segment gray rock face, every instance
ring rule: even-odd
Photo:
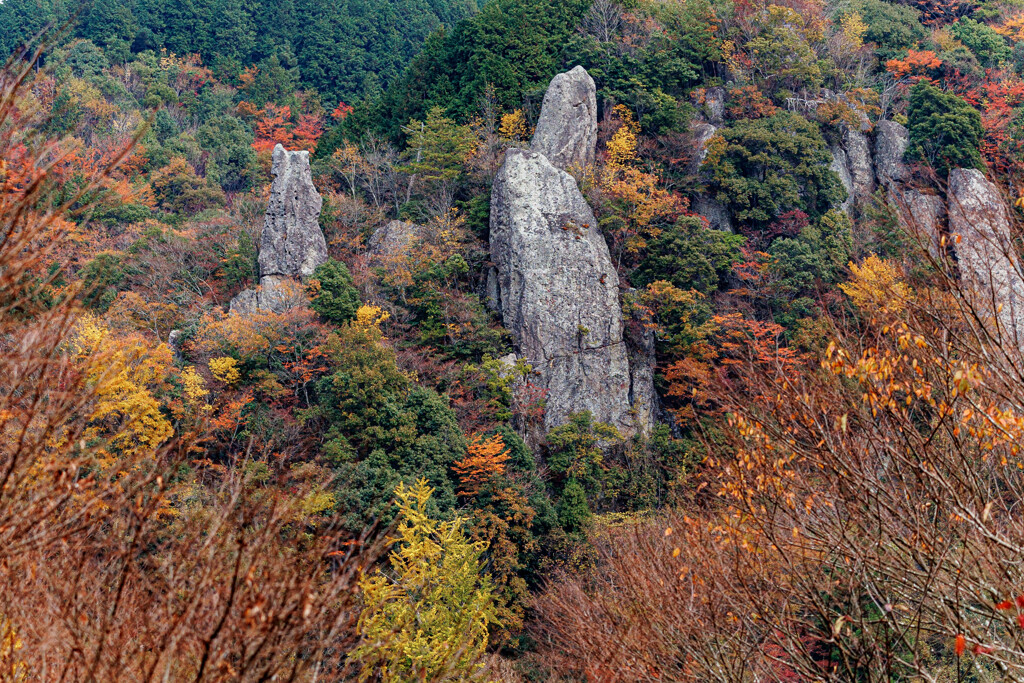
[[[717,128],[713,125],[705,123],[698,123],[693,126],[691,130],[693,138],[694,149],[694,153],[687,165],[686,170],[688,174],[694,174],[698,172],[700,167],[707,155],[707,144],[717,131]]]
[[[981,172],[973,169],[955,169],[950,172],[948,183],[949,228],[965,288],[976,297],[971,303],[982,316],[988,316],[1000,324],[991,331],[1006,345],[1011,345],[1019,351],[1024,347],[1024,280],[1021,275],[1019,259],[1014,248],[1008,211],[998,190]]]
[[[405,254],[414,243],[421,238],[421,227],[415,224],[397,220],[393,220],[374,231],[369,239],[367,252],[371,266],[377,266],[391,258]]]
[[[946,205],[940,197],[926,194],[915,188],[900,189],[895,188],[889,191],[891,201],[896,201],[900,220],[907,232],[931,253],[932,257],[938,259],[942,254],[941,237],[945,230],[946,216]]]
[[[703,217],[708,221],[708,226],[713,229],[729,232],[734,232],[729,213],[725,206],[715,199],[704,195],[698,195],[693,198],[691,205],[694,212]]]
[[[650,428],[649,406],[657,400],[644,378],[634,384],[624,338],[618,291],[619,280],[593,213],[580,192],[573,177],[553,165],[542,154],[514,149],[507,151],[505,162],[495,178],[491,199],[490,240],[491,257],[497,268],[501,310],[506,327],[511,331],[517,352],[529,362],[538,376],[537,383],[548,392],[545,416],[546,429],[564,424],[571,413],[589,410],[597,419],[614,425],[627,435]]]
[[[909,170],[903,159],[909,143],[909,134],[905,127],[892,121],[884,120],[877,122],[874,150],[875,164],[875,170],[879,183],[888,189],[895,182],[900,182],[909,179]]]
[[[328,259],[326,243],[318,221],[323,202],[312,182],[308,151],[286,151],[280,144],[274,148],[272,171],[274,178],[262,233],[259,258],[261,276],[282,275],[293,277],[307,277]]]
[[[841,210],[853,217],[855,207],[860,206],[875,190],[875,172],[869,140],[863,132],[844,126],[840,142],[829,147],[832,157],[830,169],[837,173],[847,194],[846,200],[841,204]]]
[[[866,135],[856,130],[845,128],[843,134],[843,148],[846,153],[848,167],[853,189],[851,193],[857,201],[862,201],[870,197],[875,190],[875,173],[869,141]]]
[[[845,149],[840,145],[837,144],[830,147],[830,151],[832,158],[829,168],[837,174],[847,194],[847,198],[843,202],[840,207],[842,211],[848,215],[852,216],[855,189],[853,179],[850,171],[848,158]]]
[[[725,87],[717,86],[706,89],[704,105],[706,115],[710,123],[716,126],[721,126],[724,120],[726,93]]]
[[[541,111],[531,145],[531,151],[543,154],[554,165],[563,170],[575,167],[582,168],[594,163],[596,151],[597,131],[597,112],[596,89],[594,81],[582,66],[577,66],[570,71],[556,75],[552,80],[544,96]]]
[[[274,178],[269,202],[261,235],[259,261],[261,275],[260,286],[256,289],[243,291],[230,302],[229,312],[246,316],[267,311],[281,312],[295,306],[307,304],[302,287],[296,280],[310,276],[316,268],[328,260],[326,242],[318,221],[323,201],[312,182],[308,151],[287,151],[279,144],[274,148],[272,171]]]

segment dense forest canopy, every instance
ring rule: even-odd
[[[1000,681],[1024,677],[1024,543],[1018,500],[1024,491],[1024,282],[1019,225],[1024,211],[1024,4],[1015,0],[95,0],[1,0],[0,51],[12,57],[0,73],[0,680],[761,681]]]
[[[441,26],[452,26],[477,9],[475,0],[400,0],[396,1],[352,0],[337,3],[297,0],[244,2],[240,0],[209,2],[149,0],[130,1],[98,0],[84,4],[59,0],[8,0],[0,5],[0,51],[6,54],[44,27],[74,19],[73,36],[94,42],[113,61],[125,61],[132,54],[163,49],[178,55],[198,54],[226,80],[237,80],[246,69],[278,67],[294,71],[303,85],[317,89],[325,101],[352,100],[387,86],[402,74],[405,66],[419,51],[425,40]]]

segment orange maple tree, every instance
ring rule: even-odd
[[[467,451],[467,456],[462,460],[453,464],[453,468],[458,475],[461,488],[458,495],[473,496],[479,492],[483,485],[493,478],[504,473],[505,469],[505,464],[509,457],[508,451],[500,434],[489,437],[478,435],[470,442]]]

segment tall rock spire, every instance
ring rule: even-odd
[[[312,182],[308,151],[288,151],[278,143],[273,152],[272,173],[274,177],[260,241],[259,265],[261,278],[259,287],[242,291],[231,301],[230,312],[245,315],[269,311],[278,312],[307,303],[300,280],[311,275],[316,268],[328,260],[326,242],[318,221],[322,206],[322,199]]]

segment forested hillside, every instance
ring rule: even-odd
[[[1019,225],[1024,205],[1024,6],[1014,0],[351,0],[0,1],[0,161],[0,680],[339,681],[992,681],[1024,678],[1024,536],[1019,501],[1024,488],[1024,282]]]
[[[197,54],[225,81],[236,85],[246,72],[283,70],[306,86],[316,89],[324,101],[348,100],[379,91],[401,75],[406,64],[418,53],[426,38],[443,25],[451,26],[476,10],[476,0],[352,0],[336,3],[301,0],[243,2],[239,0],[208,1],[144,0],[99,0],[87,3],[59,0],[8,0],[0,4],[0,52],[7,54],[46,26],[72,21],[72,36],[93,42],[114,62],[127,62],[133,54],[162,50],[182,56]]]

